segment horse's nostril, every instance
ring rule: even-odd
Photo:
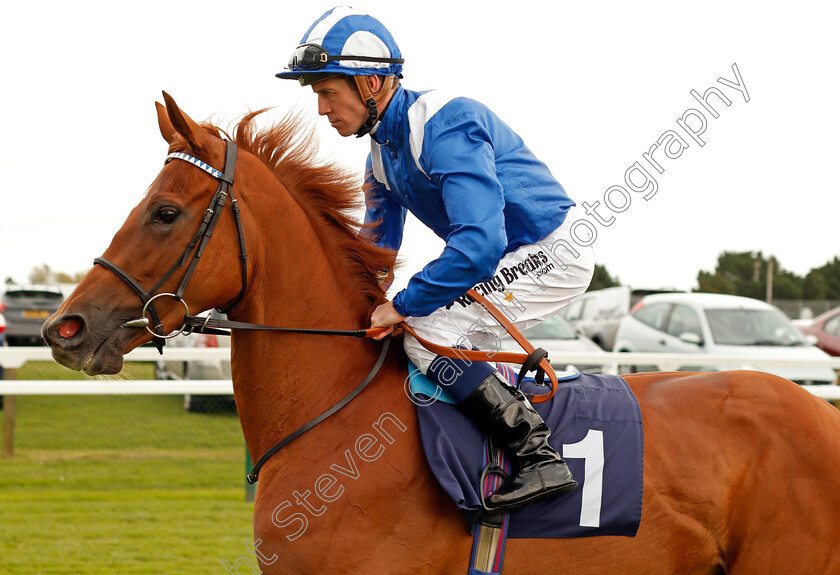
[[[77,317],[71,317],[61,323],[58,329],[58,332],[61,337],[68,340],[75,336],[78,332],[82,325],[82,320]]]

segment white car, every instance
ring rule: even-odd
[[[801,384],[808,383],[821,384],[834,383],[838,377],[832,368],[808,366],[808,360],[829,358],[827,354],[804,339],[801,333],[783,313],[775,307],[759,300],[732,295],[697,293],[654,294],[643,298],[621,322],[616,335],[615,352],[640,352],[709,354],[735,357],[744,356],[746,361],[739,368],[757,370],[775,374]],[[760,360],[764,358],[800,360],[807,363],[802,365],[782,366],[762,365]],[[732,366],[699,365],[680,368],[684,370],[712,371],[737,368]]]
[[[573,365],[563,358],[566,353],[589,352],[603,354],[603,350],[589,338],[576,332],[566,320],[558,314],[522,332],[525,337],[537,348],[544,348],[548,353],[548,357],[552,366],[556,369],[571,371],[602,372],[602,364]],[[521,347],[510,336],[500,339],[500,351],[524,353]],[[518,372],[521,366],[511,366]]]
[[[618,286],[599,290],[589,291],[582,294],[571,304],[561,312],[562,317],[572,326],[575,331],[581,333],[589,338],[603,349],[608,351],[613,349],[618,326],[621,318],[627,315],[631,309],[642,297],[657,293],[671,293],[677,291],[673,289],[634,289],[627,286]]]

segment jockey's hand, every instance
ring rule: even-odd
[[[375,340],[380,340],[386,336],[393,333],[395,329],[395,325],[405,320],[405,316],[402,315],[394,309],[392,302],[388,301],[378,306],[373,312],[371,316],[371,329],[378,328],[387,328],[380,334],[374,337]]]

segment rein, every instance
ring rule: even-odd
[[[535,348],[503,314],[499,309],[472,288],[466,293],[492,315],[527,353],[505,352],[494,352],[477,350],[457,349],[433,343],[419,336],[413,328],[403,321],[398,325],[417,340],[427,349],[439,355],[449,358],[483,362],[494,361],[504,363],[522,364],[517,380],[518,386],[528,372],[536,370],[535,378],[538,385],[544,385],[544,376],[548,375],[552,387],[548,393],[537,395],[527,394],[528,399],[537,404],[551,399],[556,391],[558,382],[556,375],[549,361],[547,351],[542,348]],[[277,332],[358,337],[374,337],[382,332],[384,328],[378,328],[351,330],[338,330],[295,328],[288,328],[186,315],[180,333],[190,333],[195,331],[225,336],[231,336],[230,329],[269,331]]]
[[[251,471],[246,477],[247,483],[252,484],[257,482],[260,469],[269,458],[290,442],[319,424],[344,407],[358,395],[377,375],[387,355],[392,337],[387,336],[384,340],[382,349],[373,368],[361,383],[337,403],[284,438],[264,453],[254,465]]]
[[[519,364],[523,365],[518,375],[517,386],[528,372],[536,370],[535,378],[538,385],[544,385],[544,376],[548,375],[552,389],[546,394],[527,396],[530,401],[540,403],[548,400],[556,393],[557,383],[556,374],[548,359],[548,352],[542,348],[535,348],[503,314],[499,309],[472,288],[466,293],[492,315],[527,353],[505,352],[492,352],[477,350],[457,349],[433,343],[419,336],[414,329],[405,322],[400,322],[399,326],[416,339],[427,349],[439,355],[449,358],[485,362],[490,361]],[[384,328],[376,328],[352,330],[337,330],[302,328],[287,328],[242,322],[186,315],[180,332],[185,333],[197,332],[226,336],[231,336],[230,329],[269,331],[277,332],[358,337],[374,337],[382,332]]]
[[[244,296],[247,286],[247,255],[239,207],[231,192],[237,152],[236,144],[226,139],[226,152],[224,172],[219,171],[196,158],[184,153],[169,153],[166,163],[174,159],[186,161],[216,178],[219,183],[196,233],[181,256],[153,287],[147,291],[124,270],[101,256],[93,261],[115,274],[137,293],[143,304],[141,317],[124,323],[121,327],[132,328],[145,327],[154,337],[155,345],[162,355],[165,340],[181,334],[197,332],[229,336],[231,329],[359,337],[374,337],[382,333],[383,328],[351,330],[336,330],[277,327],[250,323],[191,316],[183,295],[225,206],[226,198],[230,196],[239,243],[242,281],[240,292],[232,302],[220,311],[227,313],[237,306]],[[536,381],[542,386],[546,372],[553,386],[549,393],[529,397],[535,403],[547,401],[557,390],[557,378],[544,349],[534,347],[496,307],[471,288],[467,294],[493,316],[523,348],[528,354],[458,349],[437,345],[422,338],[407,324],[403,321],[398,325],[414,337],[425,347],[438,355],[455,359],[475,361],[493,361],[522,364],[517,383],[530,371],[537,370]],[[268,459],[287,444],[340,410],[356,397],[377,375],[389,350],[391,337],[384,338],[382,349],[374,366],[361,383],[337,403],[284,438],[261,456],[245,479],[251,484],[257,481],[260,469]],[[163,296],[170,296],[183,304],[185,311],[182,327],[174,333],[166,335],[153,301]],[[156,293],[175,273],[190,262],[174,293]]]

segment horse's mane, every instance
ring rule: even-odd
[[[363,196],[356,176],[335,162],[323,162],[318,159],[317,141],[313,130],[298,113],[287,114],[279,123],[264,129],[256,127],[254,119],[267,110],[260,110],[246,114],[233,129],[235,143],[242,149],[254,155],[262,161],[295,198],[314,223],[317,231],[323,235],[326,243],[338,251],[341,261],[352,278],[358,282],[361,294],[376,304],[386,300],[380,282],[383,271],[394,266],[395,255],[392,250],[376,246],[358,234],[362,224],[349,215],[350,210],[361,208]],[[205,123],[203,126],[219,135],[222,131],[214,126]]]

